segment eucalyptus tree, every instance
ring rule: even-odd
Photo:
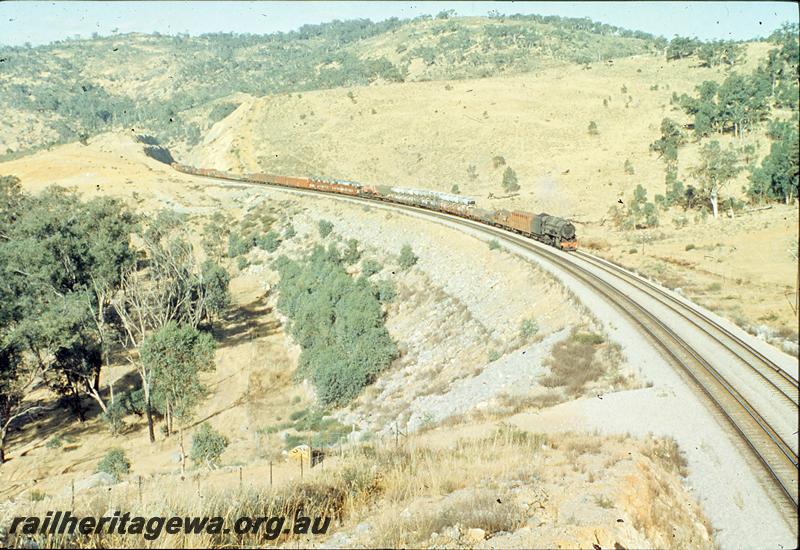
[[[717,141],[711,141],[702,147],[699,163],[693,167],[692,173],[701,185],[701,193],[709,200],[714,218],[718,218],[718,206],[720,193],[726,186],[742,169],[736,152],[731,146],[724,150]]]
[[[161,212],[142,234],[144,245],[143,251],[147,264],[143,270],[134,265],[121,273],[120,291],[112,303],[123,327],[126,346],[135,352],[129,357],[141,379],[150,440],[155,441],[153,422],[153,393],[155,381],[152,364],[137,358],[135,350],[140,349],[148,335],[158,331],[171,322],[190,326],[193,330],[222,312],[230,300],[228,292],[229,277],[223,268],[209,261],[200,266],[196,263],[192,247],[183,234],[181,219],[172,213]]]
[[[146,336],[140,348],[140,359],[152,375],[152,391],[158,393],[163,404],[168,435],[173,429],[173,420],[177,420],[180,437],[181,471],[185,471],[184,429],[194,416],[195,410],[200,401],[207,393],[207,387],[198,379],[201,372],[214,370],[214,340],[208,333],[204,333],[188,325],[179,325],[174,321],[170,321],[158,330]]]

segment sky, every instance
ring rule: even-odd
[[[161,34],[227,32],[262,34],[293,30],[303,25],[341,19],[367,18],[377,21],[391,17],[412,18],[422,14],[436,15],[439,11],[453,9],[460,15],[485,15],[490,9],[507,14],[516,13],[584,17],[633,30],[639,30],[670,38],[676,34],[704,39],[748,39],[768,35],[783,22],[798,22],[798,6],[793,2],[376,2],[338,2],[320,1],[292,2],[155,2],[49,2],[9,1],[0,3],[0,45],[42,44],[77,36],[88,38],[95,32],[102,36],[118,33],[139,32]]]

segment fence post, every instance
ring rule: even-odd
[[[270,475],[269,480],[270,478],[270,487],[272,487],[273,483],[273,463],[271,459],[269,462],[269,467]]]
[[[239,475],[240,489],[243,483],[243,477],[242,466],[240,466],[239,469]]]
[[[303,457],[301,452],[300,457],[300,473],[301,481],[303,478]]]

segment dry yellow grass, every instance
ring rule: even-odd
[[[209,485],[202,472],[191,479],[166,478],[148,482],[140,499],[136,481],[79,495],[75,502],[74,515],[101,515],[113,510],[128,511],[133,515],[222,516],[228,525],[241,516],[293,515],[301,508],[305,516],[324,515],[332,518],[331,531],[341,531],[347,543],[372,547],[471,546],[468,529],[481,529],[485,537],[498,536],[492,543],[504,546],[583,546],[595,540],[610,548],[616,542],[626,547],[655,546],[664,547],[709,546],[710,528],[681,484],[680,476],[670,465],[672,459],[652,450],[669,444],[661,441],[579,434],[546,436],[501,426],[477,437],[455,440],[450,446],[432,445],[419,438],[413,438],[400,447],[363,445],[326,461],[325,467],[307,472],[306,479],[271,489],[266,478],[222,489]],[[140,535],[114,535],[84,539],[45,538],[37,541],[43,548],[62,545],[132,547],[195,547],[263,544],[263,539],[254,536],[216,535],[166,535],[151,541]],[[19,505],[13,515],[33,515],[67,507],[71,497],[67,495]],[[276,543],[303,544],[325,540],[282,535]],[[653,499],[650,508],[640,509],[641,498]],[[10,542],[13,546],[25,544],[21,537]]]

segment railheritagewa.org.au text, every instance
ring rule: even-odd
[[[239,517],[229,523],[221,516],[205,517],[177,516],[135,516],[117,511],[113,515],[97,517],[89,516],[73,516],[70,511],[49,511],[43,516],[17,516],[12,519],[8,533],[18,535],[91,535],[98,534],[141,535],[148,540],[154,540],[164,535],[191,534],[229,534],[262,536],[268,540],[274,540],[282,534],[289,535],[324,535],[330,526],[330,517],[307,517],[300,514],[291,519],[285,516]]]

